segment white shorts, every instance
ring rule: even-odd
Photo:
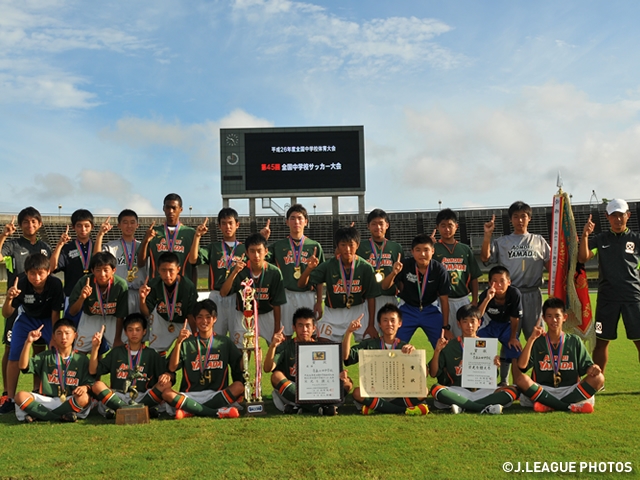
[[[466,297],[454,298],[449,298],[449,323],[448,323],[451,327],[451,331],[456,338],[462,335],[456,316],[458,309],[462,307],[471,303],[469,298],[467,295]]]
[[[183,323],[169,322],[167,321],[157,313],[156,309],[154,309],[149,318],[149,325],[148,329],[149,335],[149,346],[160,353],[168,351],[175,340],[178,336],[180,331],[183,327]],[[189,326],[186,327],[190,330]]]
[[[272,393],[272,397],[274,405],[279,411],[284,412],[285,406],[288,405],[296,405],[295,403],[288,400],[281,395],[280,395],[278,391],[274,389]]]
[[[82,353],[90,352],[92,348],[92,339],[95,333],[99,332],[104,324],[106,326],[103,338],[107,343],[109,348],[112,348],[115,337],[117,318],[112,316],[88,315],[83,311],[78,324],[77,333],[78,337],[75,343],[75,349]],[[121,337],[123,342],[128,341],[123,330]]]
[[[267,343],[270,344],[274,333],[274,313],[273,310],[265,314],[258,314],[258,322],[259,336],[266,340]],[[231,339],[240,350],[242,348],[245,329],[243,323],[243,316],[241,312],[238,312],[233,328]]]
[[[542,385],[543,389],[555,397],[560,400],[566,396],[571,393],[576,389],[578,384],[561,387],[554,387]],[[533,403],[530,398],[526,397],[523,393],[520,396],[520,403],[522,407],[531,408],[533,407]],[[583,401],[575,403],[590,403],[591,405],[595,405],[595,398],[593,395],[592,397]]]
[[[218,391],[206,390],[208,391],[194,392],[180,392],[180,394],[184,395],[193,400],[201,404],[201,405],[211,400],[216,396],[222,394],[222,391]],[[175,408],[168,404],[166,404],[166,413],[171,416],[175,416]],[[229,406],[233,406],[242,411],[242,407],[236,401]]]
[[[117,391],[113,392],[123,401],[128,404],[130,403],[130,398],[129,394]],[[98,402],[97,406],[97,410],[100,415],[105,416],[106,412],[106,406],[102,402]],[[135,400],[139,404],[144,397],[150,391],[148,390],[144,392],[139,392]],[[167,405],[163,402],[158,405],[159,409],[159,412],[165,412],[165,405]]]
[[[449,386],[445,387],[452,392],[457,394],[467,399],[472,401],[476,401],[481,399],[496,392],[498,389],[485,388],[472,391],[462,387],[453,386]],[[441,403],[434,399],[434,404],[435,408],[440,409],[449,409],[450,405]],[[511,406],[513,402],[511,402],[504,406],[504,408]]]
[[[34,398],[38,402],[44,406],[51,411],[57,408],[63,404],[59,397],[50,397],[46,396],[36,393],[30,393]],[[15,407],[15,411],[16,417],[18,421],[24,421],[28,412],[23,411],[16,403]],[[91,401],[87,406],[79,412],[76,413],[77,417],[81,419],[86,418],[89,414],[91,410]]]
[[[310,308],[313,311],[316,301],[316,292],[311,291],[307,292],[297,292],[289,290],[285,290],[286,298],[286,303],[281,306],[281,325],[284,326],[284,334],[290,337],[293,333],[293,316],[296,310],[302,307]]]
[[[364,314],[360,329],[354,332],[355,342],[359,342],[363,339],[364,333],[368,325],[368,305],[367,302],[353,307],[349,309],[345,308],[332,308],[325,306],[323,318],[318,322],[318,336],[333,342],[341,342],[346,331],[350,323],[355,320],[362,314]]]
[[[236,310],[236,295],[230,295],[226,297],[222,297],[219,291],[214,290],[210,292],[207,298],[215,302],[217,307],[217,319],[214,325],[214,331],[216,335],[232,336],[232,329],[233,323],[242,314]]]
[[[136,313],[140,313],[140,305],[139,290],[130,288],[128,290],[128,314]]]

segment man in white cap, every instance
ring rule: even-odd
[[[579,261],[583,263],[598,254],[599,277],[597,303],[595,320],[596,344],[593,354],[593,360],[604,371],[608,358],[609,341],[617,339],[617,327],[621,314],[625,327],[627,338],[633,341],[640,353],[640,234],[629,230],[626,226],[631,214],[627,202],[621,199],[613,199],[607,205],[606,210],[610,229],[589,238],[595,227],[590,215],[584,228],[579,247]]]

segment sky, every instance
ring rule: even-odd
[[[99,215],[132,208],[142,215],[160,213],[165,194],[177,191],[194,215],[215,214],[221,208],[219,128],[364,125],[367,210],[378,207],[388,211],[433,210],[442,207],[506,206],[518,199],[534,205],[550,204],[559,171],[574,202],[589,203],[594,189],[597,197],[637,199],[640,174],[637,158],[640,147],[640,29],[640,3],[623,1],[480,1],[350,0],[305,2],[286,0],[156,0],[152,2],[33,0],[0,0],[0,173],[3,183],[0,212],[11,213],[31,204],[46,214],[88,208]],[[316,203],[318,213],[331,211],[330,198],[298,198],[309,210]],[[357,211],[357,200],[349,197],[340,201],[341,211]],[[242,214],[249,212],[247,200],[230,203]],[[289,199],[274,199],[281,207]]]

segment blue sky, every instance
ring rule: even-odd
[[[588,202],[594,188],[599,197],[638,198],[640,139],[639,5],[634,2],[414,1],[319,1],[314,3],[279,0],[112,2],[0,0],[0,154],[4,187],[0,200],[0,212],[15,212],[29,204],[49,213],[85,207],[97,213],[132,207],[142,214],[158,213],[165,193],[179,192],[195,214],[216,213],[221,206],[219,167],[219,127],[365,125],[367,170],[366,208],[426,210],[439,207],[501,206],[520,199],[536,205],[550,202],[558,169],[575,202]],[[319,211],[330,211],[330,199],[300,198],[309,207],[316,202]],[[355,198],[341,201],[342,210],[356,210]],[[249,211],[246,200],[231,203],[242,213]]]

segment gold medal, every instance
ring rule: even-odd
[[[199,380],[200,385],[204,386],[205,384],[205,379],[204,375],[201,375],[200,378],[200,382]]]
[[[384,271],[383,273],[382,269],[378,269],[377,271],[376,269],[375,279],[377,283],[381,283],[384,280],[385,276]]]
[[[558,387],[560,384],[562,379],[561,378],[561,374],[558,372],[553,375],[553,379],[554,387]]]
[[[229,274],[229,270],[226,270],[225,273],[225,279],[228,278]]]
[[[59,397],[62,403],[64,403],[66,400],[66,391],[64,390],[59,386],[58,389]]]
[[[349,296],[346,301],[346,308],[349,309],[353,306],[354,302],[354,300],[353,295],[349,295]]]
[[[87,269],[83,270],[83,272],[84,274],[88,274],[90,272],[88,271],[90,270]]]
[[[135,279],[138,272],[138,267],[136,266],[135,265],[132,269],[128,270],[127,277],[127,281],[129,282],[133,282]]]
[[[171,333],[173,333],[175,330],[175,325],[172,323],[170,323],[168,327],[168,331]]]
[[[298,267],[294,267],[294,271],[293,275],[294,279],[299,280],[301,276],[301,269],[298,265]]]

